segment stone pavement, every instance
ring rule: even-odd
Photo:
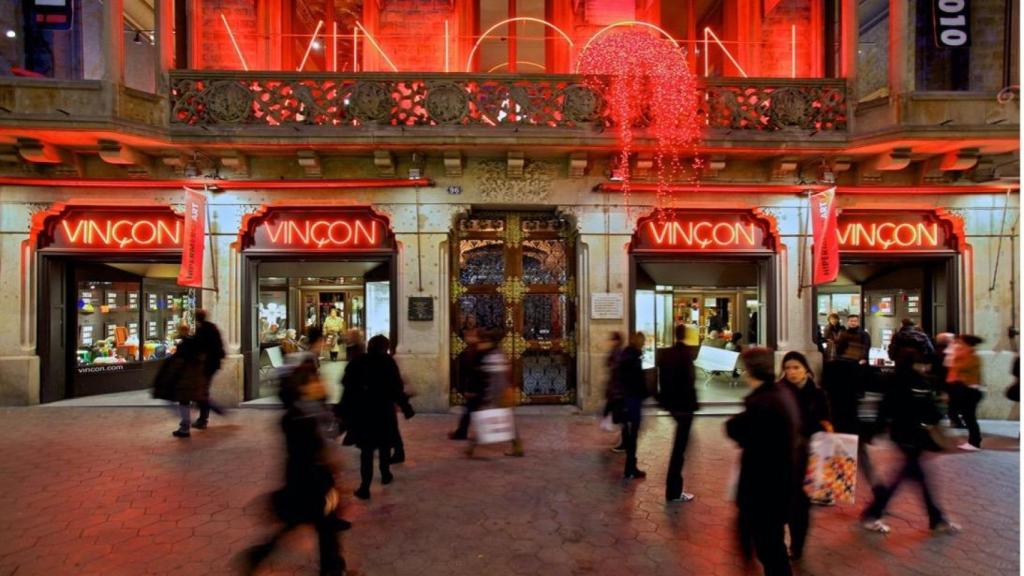
[[[745,571],[732,536],[734,509],[726,494],[736,450],[722,435],[722,418],[698,418],[691,442],[686,470],[687,488],[698,495],[693,503],[664,504],[663,479],[673,422],[668,418],[647,418],[641,442],[641,466],[651,474],[645,481],[622,482],[622,456],[607,450],[615,438],[598,430],[594,418],[578,416],[524,416],[519,419],[527,450],[525,459],[505,458],[497,446],[479,449],[482,458],[465,459],[460,443],[445,439],[453,417],[420,415],[402,424],[409,460],[395,467],[396,482],[387,487],[374,483],[369,503],[346,498],[346,515],[356,526],[342,538],[350,568],[359,575],[696,575],[737,576],[761,572]],[[170,410],[32,407],[0,409],[0,576],[87,574],[232,574],[234,554],[268,534],[262,496],[279,486],[281,447],[276,410],[244,409],[183,441],[169,436],[176,421]],[[983,452],[938,454],[930,464],[943,507],[965,530],[956,536],[930,536],[919,492],[910,484],[895,497],[892,510],[893,533],[885,536],[864,532],[855,523],[861,505],[814,509],[806,558],[796,569],[800,575],[921,575],[990,576],[1019,574],[1019,455],[1017,434],[988,438]],[[316,574],[313,533],[302,532],[290,540],[291,547],[274,558],[266,574]],[[357,484],[357,453],[344,449],[346,497]],[[883,442],[871,449],[881,468],[890,473],[894,464],[892,447]]]

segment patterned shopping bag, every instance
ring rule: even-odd
[[[811,436],[808,464],[804,484],[804,490],[813,501],[854,504],[857,473],[857,453],[858,439],[856,435],[819,432]]]
[[[515,439],[515,428],[512,408],[495,408],[471,412],[471,424],[473,428],[475,443],[480,444],[490,444],[511,441]]]

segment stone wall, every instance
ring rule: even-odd
[[[453,40],[458,28],[454,13],[454,3],[444,0],[391,0],[381,4],[377,31],[373,34],[400,71],[426,71],[435,72],[444,70],[444,24],[446,19],[450,21],[450,33]],[[373,71],[391,71],[390,67],[373,53],[374,49],[370,43],[364,42],[361,48],[366,56],[363,61],[377,61],[376,67],[366,69]],[[462,70],[463,63],[452,61],[452,70]]]
[[[258,29],[256,0],[202,0],[196,3],[200,12],[199,49],[193,57],[196,69],[243,70],[242,65],[221,18],[222,13],[229,24],[241,52],[246,58],[250,69],[260,69],[260,65],[257,61],[258,47]]]
[[[793,71],[792,56],[794,49],[792,42],[792,26],[796,25],[796,77],[806,77],[811,75],[816,68],[811,59],[817,55],[813,53],[811,12],[810,0],[781,0],[775,6],[762,20],[761,29],[761,45],[757,51],[759,59],[759,77],[790,77]]]

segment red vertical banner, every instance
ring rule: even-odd
[[[177,281],[179,285],[199,288],[202,287],[203,273],[206,203],[205,195],[201,192],[185,188],[185,212],[181,267]]]
[[[813,246],[812,284],[815,285],[832,282],[837,278],[839,269],[839,254],[837,217],[835,205],[835,198],[836,188],[832,187],[810,197],[810,209],[812,220]]]

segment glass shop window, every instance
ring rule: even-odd
[[[156,89],[156,77],[158,65],[158,52],[156,46],[155,11],[154,4],[143,0],[125,0],[123,4],[123,36],[122,40],[124,55],[124,82],[126,86],[149,93],[154,93]]]
[[[178,327],[182,322],[194,326],[194,313],[197,305],[195,291],[176,286],[173,280],[146,279],[140,281],[81,281],[77,283],[77,309],[76,362],[78,367],[142,362],[163,359],[173,353],[178,339]]]
[[[104,71],[102,36],[103,3],[92,0],[8,0],[0,3],[0,76],[69,80],[100,79]]]

